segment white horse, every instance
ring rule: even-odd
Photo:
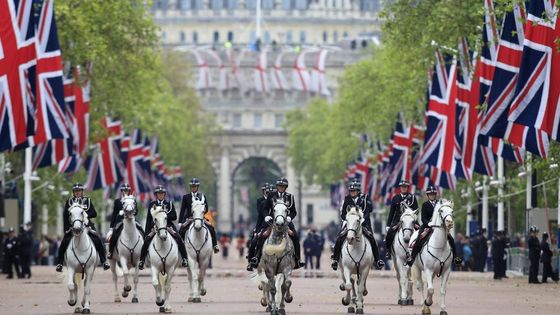
[[[430,306],[433,304],[433,296],[434,292],[433,281],[436,275],[441,278],[440,297],[441,295],[440,306],[441,310],[439,315],[447,315],[445,300],[447,284],[451,270],[452,256],[452,252],[447,239],[448,234],[453,225],[453,202],[446,200],[439,200],[435,206],[434,212],[429,225],[433,230],[432,235],[419,253],[413,265],[417,289],[422,292],[424,303],[422,314],[431,314]],[[422,273],[424,274],[427,282],[427,295],[425,289],[422,277]]]
[[[261,301],[262,305],[267,304],[267,310],[272,315],[285,314],[285,306],[284,302],[291,303],[293,299],[290,290],[292,282],[290,278],[294,264],[294,246],[288,234],[289,229],[288,224],[292,221],[288,214],[288,207],[280,200],[274,205],[273,212],[274,215],[271,234],[267,239],[263,247],[260,265],[262,271],[263,270],[267,280],[263,284],[263,290],[267,296],[266,304]]]
[[[412,283],[411,270],[405,263],[410,254],[409,249],[409,243],[414,232],[414,226],[417,219],[418,210],[412,210],[406,203],[402,203],[401,208],[403,212],[400,218],[399,228],[397,230],[395,239],[392,245],[392,260],[397,274],[397,278],[399,282],[399,296],[398,305],[413,305],[412,292]]]
[[[87,226],[88,218],[86,213],[81,205],[77,203],[73,203],[69,208],[69,214],[73,236],[70,245],[66,251],[65,258],[67,269],[67,284],[70,295],[68,301],[69,306],[73,306],[77,303],[78,291],[78,283],[83,280],[84,293],[81,303],[82,309],[78,306],[75,310],[75,313],[90,314],[90,304],[91,284],[95,269],[99,262],[98,254],[93,243],[88,234]]]
[[[178,246],[175,240],[169,235],[167,224],[167,214],[165,210],[162,206],[156,206],[150,209],[156,231],[156,234],[149,247],[148,256],[148,260],[151,268],[152,278],[152,283],[154,287],[156,295],[156,304],[160,307],[159,312],[171,313],[172,309],[169,305],[169,299],[171,288],[171,283],[175,270],[180,263],[179,256]]]
[[[346,226],[347,232],[346,239],[343,243],[342,247],[340,263],[341,268],[339,268],[342,281],[340,288],[342,291],[346,291],[346,296],[342,298],[342,304],[346,306],[349,305],[348,309],[348,313],[352,313],[363,314],[363,297],[368,294],[366,287],[366,283],[368,275],[374,260],[370,242],[362,233],[362,223],[364,220],[364,215],[362,210],[354,206],[347,211],[346,218]]]
[[[138,265],[140,254],[144,241],[140,232],[137,228],[135,219],[136,203],[133,196],[127,196],[122,198],[123,208],[121,215],[123,216],[123,229],[121,235],[117,241],[116,252],[110,262],[115,290],[114,302],[121,302],[118,290],[117,279],[118,281],[117,270],[117,262],[119,262],[123,272],[124,282],[122,297],[127,298],[131,289],[133,292],[132,303],[138,303],[137,292],[138,277],[139,273]],[[133,279],[134,288],[131,288],[129,281],[129,269],[135,268]]]
[[[197,303],[201,302],[201,296],[205,296],[207,292],[204,285],[204,278],[213,251],[211,243],[211,235],[204,223],[205,203],[203,198],[202,200],[194,200],[192,205],[193,217],[193,222],[185,234],[185,242],[189,263],[188,274],[188,278],[190,285],[190,295],[187,301]]]

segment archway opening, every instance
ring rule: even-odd
[[[250,157],[239,164],[233,172],[232,183],[232,207],[231,220],[233,224],[233,231],[235,235],[245,232],[255,224],[257,216],[256,209],[256,201],[262,194],[260,188],[262,184],[267,183],[273,184],[282,174],[280,167],[273,161],[267,158],[261,157]]]

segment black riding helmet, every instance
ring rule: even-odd
[[[77,191],[82,190],[83,192],[84,188],[83,184],[79,183],[75,183],[72,188],[73,191]]]
[[[279,178],[276,182],[276,186],[283,186],[288,187],[288,180],[284,177]]]
[[[261,185],[261,190],[263,190],[268,191],[269,189],[269,185],[270,187],[269,183],[265,183]]]
[[[126,183],[125,183],[121,185],[120,188],[121,191],[130,191],[131,189],[130,185]]]
[[[359,191],[361,189],[361,185],[360,183],[356,181],[353,181],[349,183],[348,187],[349,191]]]
[[[398,186],[401,187],[409,187],[410,185],[410,183],[409,182],[405,180],[402,180],[400,181]]]
[[[431,185],[426,189],[426,195],[431,194],[437,194],[437,188]]]
[[[190,182],[190,186],[200,186],[200,184],[201,184],[199,179],[197,178],[192,178]]]
[[[158,193],[162,193],[160,192],[166,193],[166,189],[165,187],[161,185],[157,185],[154,190],[154,195]]]

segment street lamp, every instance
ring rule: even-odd
[[[478,193],[482,192],[482,198],[481,196],[482,206],[482,228],[484,229],[488,229],[488,215],[489,211],[488,206],[488,192],[489,188],[487,184],[487,176],[484,176],[481,184],[478,180],[475,184],[475,191]],[[479,197],[480,199],[480,195],[477,194]]]

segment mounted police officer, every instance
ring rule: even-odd
[[[400,220],[402,214],[401,203],[404,202],[413,210],[418,209],[418,205],[415,196],[409,193],[409,189],[410,185],[409,182],[405,180],[401,180],[399,183],[399,193],[394,196],[391,203],[389,216],[388,217],[386,227],[386,237],[385,242],[386,256],[387,260],[391,258],[391,251],[392,245]]]
[[[193,215],[192,208],[192,204],[194,200],[204,200],[205,210],[205,214],[208,210],[208,206],[207,201],[203,193],[199,191],[200,180],[196,178],[192,178],[190,182],[190,186],[191,192],[187,194],[182,197],[181,208],[180,214],[178,222],[183,225],[180,230],[180,235],[184,236],[188,226]],[[217,239],[216,232],[214,228],[208,220],[204,220],[205,225],[210,232],[211,236],[214,253],[219,253],[219,248],[217,244]],[[182,223],[189,221],[186,225]]]
[[[129,184],[125,183],[120,186],[121,197],[114,200],[113,210],[109,233],[108,231],[107,236],[107,240],[109,243],[108,259],[111,259],[117,242],[121,233],[123,229],[123,212],[123,205],[122,201],[124,197],[130,196],[131,188]],[[144,232],[140,224],[136,221],[136,225],[138,229],[144,238]],[[136,216],[138,210],[136,206],[136,199],[135,202],[135,211],[134,215]]]
[[[173,202],[165,199],[166,195],[166,189],[161,185],[157,185],[154,190],[155,200],[150,201],[148,208],[145,228],[145,232],[149,233],[145,238],[143,246],[141,250],[139,265],[138,266],[141,271],[144,267],[144,263],[146,256],[148,253],[148,249],[156,233],[153,229],[154,225],[151,213],[151,209],[157,206],[161,206],[167,213],[167,229],[169,233],[175,240],[182,258],[182,266],[185,267],[188,265],[186,249],[183,241],[177,231],[174,222],[177,218],[177,214]]]
[[[540,265],[541,248],[539,240],[537,235],[539,231],[536,225],[532,225],[529,230],[529,237],[527,243],[528,243],[530,264],[528,282],[531,284],[539,284],[541,283],[538,279],[539,263]]]
[[[413,266],[412,265],[417,255],[421,250],[424,243],[429,237],[422,238],[422,235],[426,228],[430,228],[429,223],[430,222],[436,205],[439,200],[436,187],[430,185],[426,191],[426,196],[429,199],[422,204],[421,212],[421,216],[422,224],[418,233],[418,237],[414,245],[411,255],[406,259],[405,265]],[[463,262],[461,258],[457,257],[456,252],[455,242],[452,236],[448,233],[448,241],[451,248],[454,259],[453,258],[455,265],[459,265]]]
[[[361,187],[360,183],[356,181],[352,181],[349,185],[349,194],[345,196],[344,201],[340,210],[341,218],[343,222],[346,220],[346,215],[349,208],[355,206],[363,211],[362,231],[364,235],[370,242],[374,258],[374,265],[377,269],[381,269],[384,265],[383,261],[379,259],[379,250],[375,239],[373,233],[370,217],[373,208],[372,204],[367,195],[360,192]],[[331,256],[332,260],[331,268],[336,271],[338,267],[342,245],[346,237],[347,231],[343,225],[334,246],[333,255]]]
[[[262,195],[257,199],[256,204],[257,217],[255,226],[253,230],[249,244],[248,257],[249,263],[247,267],[247,271],[253,271],[253,266],[250,262],[255,256],[255,252],[259,238],[259,234],[265,226],[265,218],[268,214],[266,207],[266,203],[267,197],[271,190],[269,183],[264,183],[261,187],[261,191]]]
[[[68,246],[72,238],[69,209],[72,204],[77,203],[81,205],[86,213],[89,219],[94,219],[97,215],[95,208],[89,197],[82,196],[84,188],[82,184],[76,183],[72,187],[73,196],[66,201],[63,212],[63,224],[65,233],[59,248],[56,270],[58,272],[62,272],[62,266],[64,262],[64,257]],[[109,264],[106,261],[106,257],[105,248],[102,240],[96,232],[93,221],[89,221],[88,226],[88,233],[99,255],[100,260],[103,265],[104,271],[110,268]]]
[[[270,223],[272,220],[272,215],[274,206],[277,200],[282,200],[288,209],[289,224],[289,228],[292,232],[290,236],[294,246],[294,253],[295,265],[294,269],[298,269],[304,266],[304,264],[301,260],[301,254],[299,237],[295,228],[293,221],[297,214],[295,203],[295,199],[293,195],[286,192],[288,185],[288,180],[283,177],[276,180],[276,191],[268,194],[264,207],[267,214],[265,218],[265,223]],[[261,249],[264,244],[264,238],[259,238],[254,258],[253,256],[250,261],[250,265],[254,268],[258,265]]]

